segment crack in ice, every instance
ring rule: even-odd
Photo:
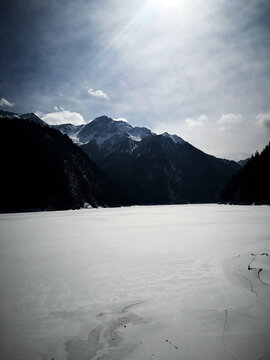
[[[230,359],[237,360],[236,358],[226,347],[224,339],[226,331],[227,324],[228,320],[228,310],[232,309],[230,308],[228,309],[224,309],[225,316],[223,328],[222,335],[222,345],[225,353],[226,353],[232,358]]]
[[[248,270],[251,270],[253,268],[251,266],[255,259],[257,255],[256,255],[252,253],[251,252],[251,256],[253,256],[253,258],[249,265],[248,266]]]
[[[250,291],[256,296],[257,296],[257,292],[254,290],[254,286],[252,281],[244,275],[243,276],[242,271],[243,270],[239,269],[238,270],[239,273],[234,273],[237,275],[241,277],[242,277],[247,280],[250,286]]]
[[[269,284],[264,282],[261,278],[260,275],[260,273],[264,270],[261,268],[259,269],[258,270],[258,278],[263,285],[268,285],[269,287]]]
[[[145,301],[142,301],[138,302],[125,306],[123,309],[118,312],[119,314],[127,312],[127,310],[131,309],[131,308],[136,306],[139,305],[143,304]]]
[[[265,285],[269,285],[270,284],[266,283],[261,279],[260,274],[264,269],[262,268],[251,267],[252,263],[253,263],[257,256],[268,256],[270,255],[266,252],[262,252],[264,253],[260,253],[256,254],[252,253],[250,254],[254,257],[253,259],[248,266],[248,270],[258,270],[257,275],[258,278],[261,283],[261,284]]]

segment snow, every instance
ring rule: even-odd
[[[181,144],[185,143],[185,141],[180,137],[174,134],[173,135],[169,134],[166,132],[165,132],[160,135],[162,135],[169,138],[173,140],[174,143]]]
[[[85,140],[81,143],[87,143],[92,140],[95,140],[98,145],[100,145],[102,144],[109,139],[113,138],[115,135],[115,133],[111,134],[103,134],[99,135],[98,133],[92,133],[94,134],[89,134],[86,140]]]
[[[96,360],[100,359],[121,360],[155,359],[180,360],[225,360],[229,359],[248,360],[270,359],[270,313],[269,266],[270,232],[269,223],[270,207],[264,206],[187,205],[87,209],[73,211],[14,214],[0,214],[0,245],[0,327],[1,337],[0,350],[1,358],[9,360],[50,360]]]
[[[62,124],[61,127],[57,127],[60,131],[68,135],[72,140],[74,142],[78,144],[85,144],[94,139],[99,146],[109,139],[112,145],[116,144],[119,140],[119,136],[128,136],[132,141],[139,142],[146,137],[156,135],[155,133],[148,129],[144,127],[134,127],[125,120],[119,119],[112,119],[105,116],[101,116],[89,122],[85,125],[81,125],[77,126],[72,124]],[[182,144],[186,142],[180,137],[174,134],[172,135],[166,132],[160,135],[170,138],[173,142],[177,144]]]
[[[134,136],[129,134],[130,139],[134,141],[139,142],[141,141],[141,137],[137,136]]]

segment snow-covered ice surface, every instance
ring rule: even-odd
[[[1,240],[0,245],[0,359],[11,360],[107,360],[141,360],[145,359],[188,360],[270,360],[270,208],[265,206],[182,205],[80,210],[75,211],[0,215]]]

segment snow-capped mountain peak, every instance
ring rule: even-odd
[[[115,120],[107,116],[103,115],[90,121],[86,124],[77,126],[70,124],[56,125],[55,128],[66,134],[75,142],[81,144],[86,144],[93,140],[100,146],[110,139],[110,142],[113,143],[119,141],[119,136],[125,136],[125,138],[128,138],[135,142],[139,142],[143,139],[149,136],[155,136],[156,134],[149,129],[145,127],[139,127],[130,125],[126,120],[117,119]],[[179,144],[183,144],[185,141],[180,137],[176,135],[171,135],[166,132],[160,135],[171,139],[174,143]]]
[[[107,140],[111,138],[117,139],[116,135],[127,135],[131,139],[135,141],[141,141],[145,137],[153,134],[150,130],[143,127],[134,127],[125,121],[119,120],[114,120],[106,116],[101,116],[96,118],[83,126],[77,134],[77,140],[81,143],[87,143],[92,140],[96,141],[98,145],[102,144]]]

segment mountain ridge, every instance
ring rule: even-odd
[[[48,124],[41,119],[34,113],[27,113],[21,114],[7,111],[1,110],[0,111],[0,118],[13,119],[25,119],[31,121],[32,121],[43,126],[49,126]]]
[[[234,160],[219,159],[196,148],[178,136],[165,133],[157,135],[147,128],[134,128],[126,122],[118,122],[104,116],[96,119],[86,125],[87,136],[76,139],[85,141],[79,145],[98,166],[102,168],[125,193],[131,199],[132,203],[144,205],[151,204],[164,204],[204,202],[218,202],[219,194],[226,182],[241,168]],[[139,132],[139,137],[135,139],[132,133],[133,129]]]
[[[101,116],[84,125],[63,124],[46,127],[55,131],[59,131],[72,140],[75,147],[80,146],[80,149],[112,180],[119,192],[123,194],[123,198],[128,199],[125,204],[138,205],[146,205],[218,202],[221,193],[225,185],[240,168],[240,165],[233,161],[225,159],[221,159],[203,152],[176,135],[172,135],[167,133],[157,134],[144,127],[134,127],[124,121],[117,121],[105,116]],[[20,121],[22,116],[11,113],[11,117]],[[36,117],[28,121],[35,123]]]
[[[84,125],[80,125],[76,126],[71,124],[53,125],[53,127],[61,131],[71,137],[75,139],[76,143],[85,144],[94,139],[100,146],[107,140],[115,135],[123,135],[125,134],[133,140],[136,141],[141,141],[144,137],[158,135],[149,129],[145,127],[132,126],[128,122],[120,120],[115,120],[107,116],[103,115],[96,118]],[[167,137],[171,137],[175,143],[176,142],[182,143],[185,141],[177,135],[173,135],[166,133],[161,134]],[[71,131],[71,125],[73,126],[73,131]]]
[[[115,206],[123,205],[125,201],[121,196],[110,179],[89,157],[85,152],[81,149],[67,136],[49,126],[44,126],[32,120],[22,119],[18,117],[0,119],[3,133],[12,133],[12,145],[6,137],[0,142],[1,164],[1,175],[2,185],[0,189],[1,204],[0,212],[26,211],[35,209],[42,210],[56,210],[77,209],[82,207]]]

